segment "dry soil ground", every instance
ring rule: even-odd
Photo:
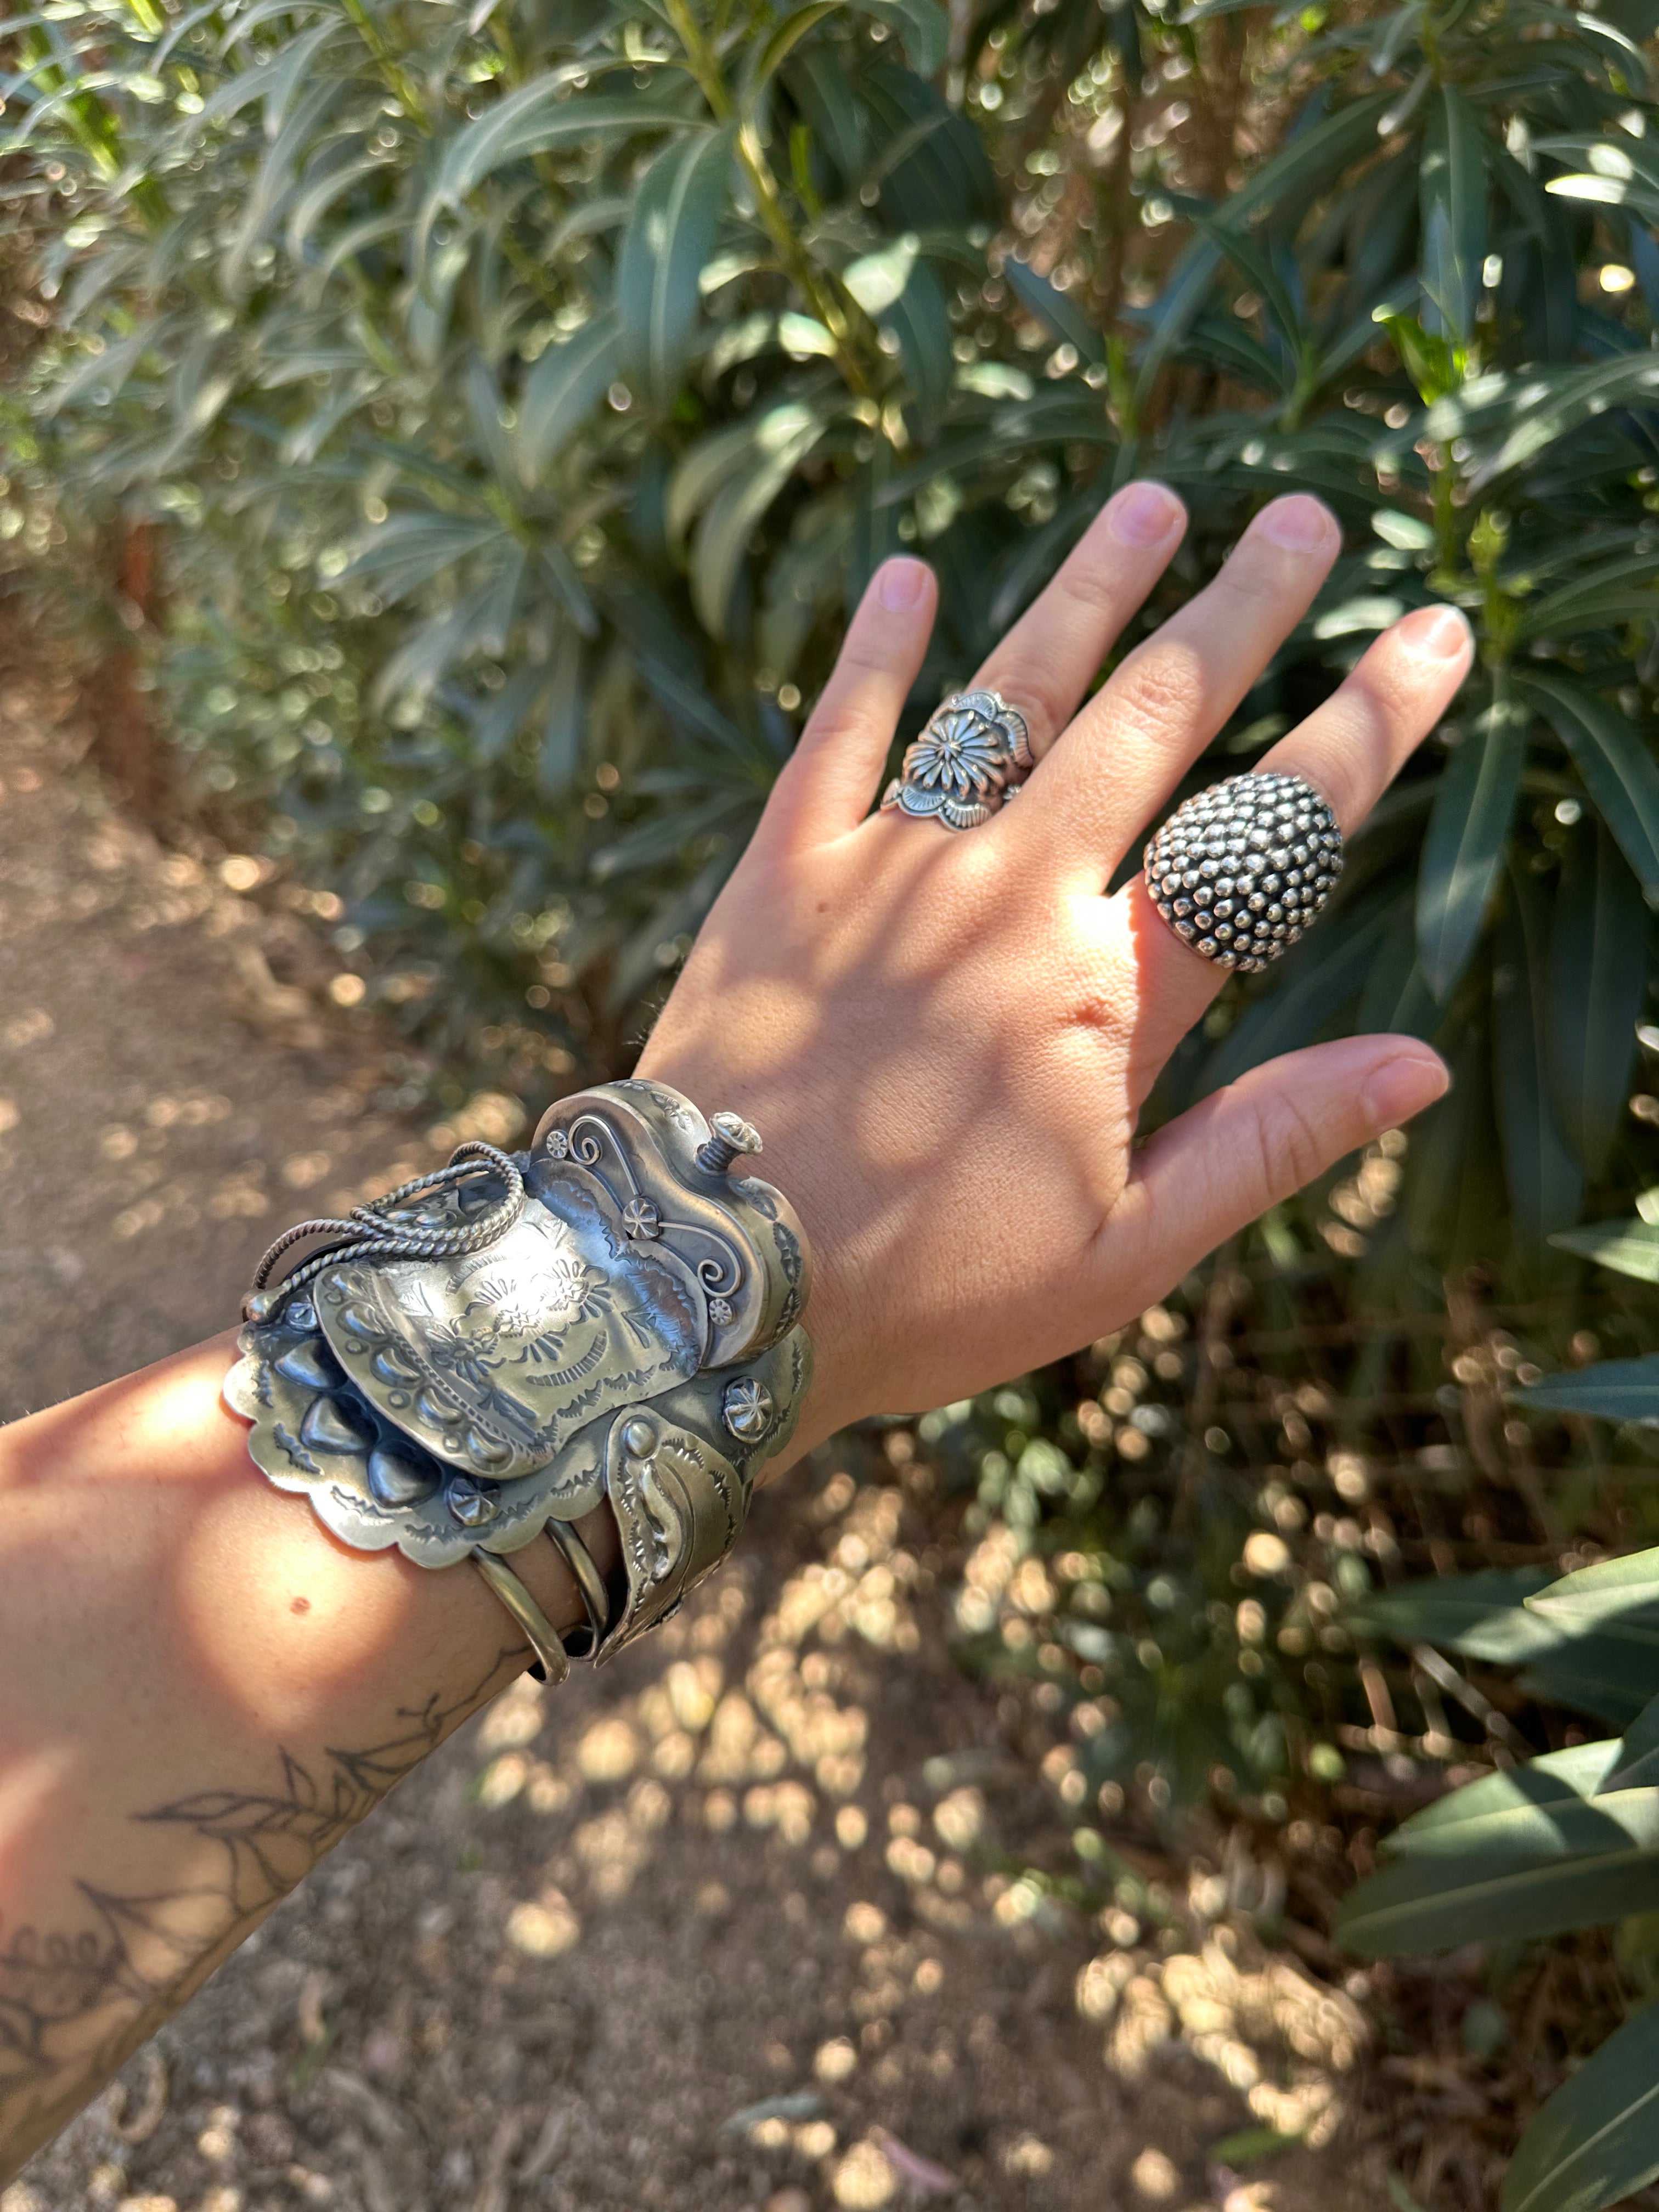
[[[1341,2117],[1367,2063],[1354,2005],[1225,1921],[1228,1883],[1212,1870],[1186,1919],[1154,1942],[1121,1912],[1100,1922],[1047,1899],[1018,1869],[1064,1857],[1065,1806],[1030,1765],[1030,1717],[957,1674],[948,1658],[951,1528],[914,1468],[868,1445],[832,1453],[763,1502],[743,1555],[657,1643],[547,1698],[524,1681],[404,1785],[0,2202],[0,2212],[762,2212],[920,2203],[1031,2212],[1370,2212],[1387,2205],[1384,2143],[1364,2149]],[[215,871],[162,851],[119,817],[82,767],[70,696],[21,678],[0,687],[0,1410],[21,1413],[222,1327],[272,1229],[445,1140],[384,1107],[385,1041],[298,988],[270,981],[270,924]],[[1322,2143],[1258,2165],[1216,2146],[1266,2123]]]

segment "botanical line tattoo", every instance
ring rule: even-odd
[[[434,1692],[420,1708],[399,1710],[400,1729],[386,1740],[359,1750],[327,1749],[316,1767],[279,1750],[279,1776],[269,1790],[204,1790],[133,1815],[139,1824],[171,1826],[216,1847],[204,1876],[176,1889],[125,1895],[84,1879],[76,1885],[88,1909],[85,1926],[72,1931],[0,1925],[0,2187],[185,2001],[265,1915],[384,1796],[499,1686],[506,1668],[522,1665],[522,1650],[502,1650],[476,1687],[450,1704]]]

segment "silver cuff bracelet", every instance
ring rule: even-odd
[[[469,1143],[445,1167],[337,1220],[310,1221],[284,1233],[260,1262],[224,1400],[251,1425],[251,1456],[276,1487],[305,1493],[326,1528],[356,1550],[398,1549],[425,1568],[473,1561],[528,1638],[549,1680],[568,1671],[567,1647],[504,1559],[545,1533],[560,1549],[580,1591],[588,1621],[569,1648],[598,1661],[663,1620],[728,1552],[744,1522],[758,1468],[787,1445],[811,1376],[811,1348],[801,1323],[811,1275],[801,1224],[775,1188],[730,1170],[761,1141],[735,1115],[703,1115],[665,1085],[628,1080],[578,1093],[550,1109],[526,1154]],[[621,1539],[622,1566],[610,1588],[574,1524],[608,1501]],[[295,1246],[321,1243],[270,1287],[272,1268]]]

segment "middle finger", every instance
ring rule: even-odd
[[[1214,580],[1131,653],[1073,720],[1023,787],[1018,804],[1001,811],[990,829],[1046,870],[1057,888],[1099,890],[1195,756],[1211,741],[1309,607],[1334,562],[1340,542],[1336,521],[1322,502],[1304,494],[1274,501],[1255,518]]]

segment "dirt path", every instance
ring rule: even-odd
[[[1087,1917],[1020,1869],[1068,1863],[1063,1756],[1038,1779],[1042,1716],[964,1680],[946,1656],[951,1522],[900,1441],[835,1452],[761,1505],[743,1556],[655,1643],[550,1698],[522,1682],[396,1794],[0,2202],[0,2212],[425,2212],[805,2211],[920,2203],[1033,2212],[1370,2212],[1387,2204],[1378,2161],[1342,2137],[1364,2030],[1353,2005],[1224,1920],[1228,1882],[1210,1869],[1156,1936],[1126,1909]],[[70,699],[21,681],[0,692],[0,1411],[46,1403],[222,1326],[273,1228],[443,1144],[398,1111],[386,1041],[328,1006],[326,960],[303,933],[276,931],[225,882],[124,826],[78,769]],[[1216,2147],[1267,2124],[1324,2142],[1237,2172]],[[271,981],[271,962],[311,976],[311,991]]]

